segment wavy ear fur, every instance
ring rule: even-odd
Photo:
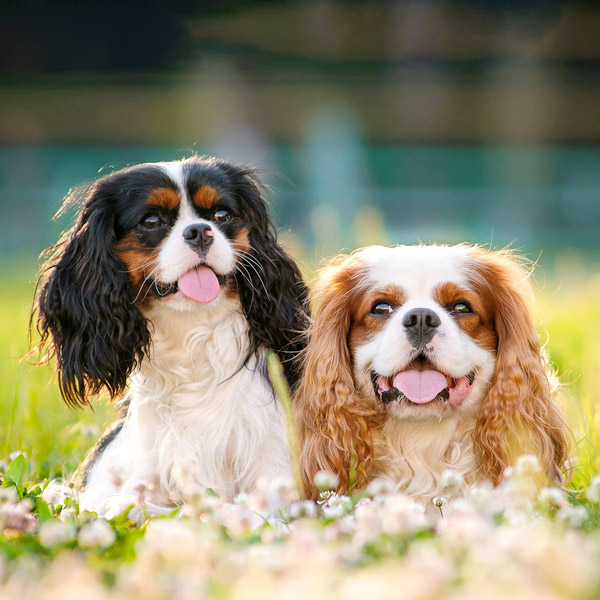
[[[521,454],[535,454],[549,477],[558,482],[562,481],[561,470],[568,455],[568,429],[561,411],[553,397],[552,377],[549,373],[546,359],[528,309],[527,299],[531,292],[525,273],[506,253],[481,253],[476,254],[476,270],[479,285],[493,307],[493,317],[498,338],[495,374],[487,397],[479,412],[474,438],[475,452],[484,475],[496,483],[500,480],[504,469]]]
[[[149,346],[150,338],[147,323],[134,299],[132,287],[124,265],[115,254],[116,235],[115,230],[114,195],[119,186],[117,175],[110,175],[95,183],[90,189],[76,223],[50,251],[52,255],[42,267],[32,321],[37,311],[37,329],[40,336],[39,351],[47,344],[48,350],[45,360],[55,356],[60,392],[68,406],[81,407],[89,404],[89,397],[106,388],[113,398],[124,390],[128,376]]]
[[[300,354],[305,346],[305,332],[309,325],[308,289],[295,262],[277,242],[274,226],[270,218],[266,203],[261,193],[262,187],[254,172],[226,163],[220,164],[230,177],[236,194],[244,200],[244,206],[249,215],[249,246],[246,253],[241,256],[241,268],[235,274],[243,310],[250,326],[251,354],[261,346],[267,347],[275,352],[282,363],[285,375],[292,389],[296,386],[300,373]]]
[[[373,465],[373,435],[379,425],[376,412],[369,403],[360,398],[355,385],[348,337],[351,324],[351,296],[359,279],[360,267],[355,257],[342,257],[343,263],[325,268],[320,277],[320,307],[311,331],[311,341],[307,348],[304,365],[304,373],[294,400],[301,450],[301,465],[304,491],[307,497],[317,499],[319,492],[314,483],[314,476],[320,470],[330,471],[339,477],[338,493],[348,493],[351,485],[361,488],[367,484]]]

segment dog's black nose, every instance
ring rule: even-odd
[[[196,250],[206,251],[213,242],[214,240],[214,233],[210,225],[200,223],[187,226],[183,232],[183,236],[187,244]]]
[[[430,342],[436,332],[436,329],[441,325],[441,321],[438,315],[432,310],[424,308],[417,308],[408,312],[403,319],[403,324],[406,329],[409,340],[414,346],[418,346],[426,344]]]

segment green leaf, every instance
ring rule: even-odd
[[[36,512],[40,522],[44,522],[48,520],[53,518],[53,514],[48,505],[39,495],[36,499]]]
[[[23,454],[19,454],[10,464],[7,471],[7,477],[11,479],[15,486],[20,490],[22,487],[24,479],[27,469],[27,465],[26,460]]]

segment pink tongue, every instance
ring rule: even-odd
[[[199,303],[209,303],[216,299],[220,290],[220,286],[217,278],[214,272],[209,267],[202,265],[185,273],[178,281],[178,287],[182,294],[191,299]]]
[[[426,403],[431,401],[443,390],[448,387],[447,379],[442,373],[432,370],[425,370],[421,371],[415,370],[408,370],[397,374],[393,381],[393,386],[403,393],[408,399],[415,403],[420,404]]]

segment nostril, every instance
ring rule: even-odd
[[[428,311],[425,315],[425,325],[428,327],[435,328],[440,326],[441,325],[441,321],[439,317],[436,313],[432,311]]]
[[[414,327],[417,323],[417,315],[413,312],[415,311],[411,311],[404,317],[403,321],[403,325],[406,327]]]
[[[192,240],[196,239],[199,235],[199,233],[198,229],[194,226],[189,226],[184,230],[183,235],[184,239],[188,240]]]
[[[206,224],[196,224],[192,225],[188,225],[183,232],[183,236],[186,241],[191,242],[198,242],[204,239],[214,237],[214,233],[210,225]]]

